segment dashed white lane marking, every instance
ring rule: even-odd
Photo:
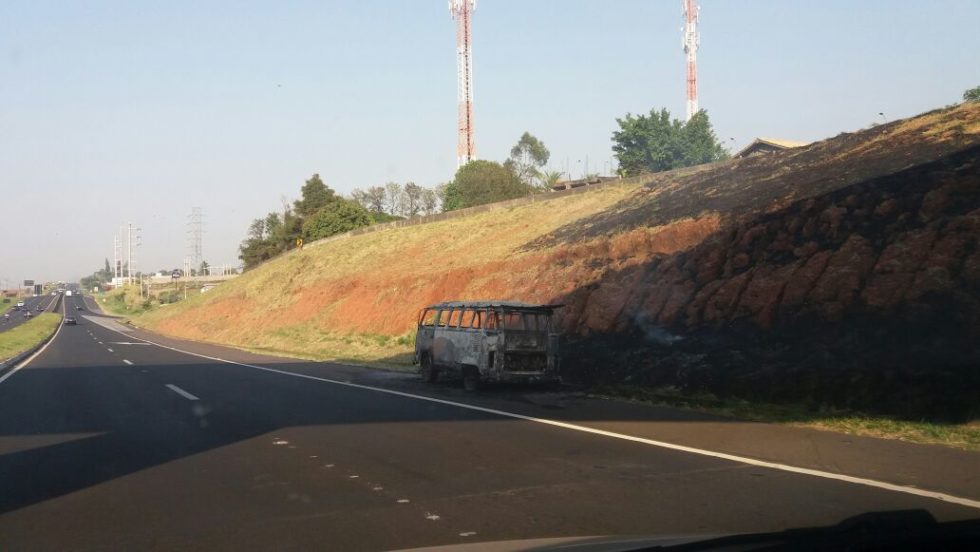
[[[334,466],[334,464],[325,464],[324,467],[327,468],[333,468]]]
[[[179,395],[180,395],[186,399],[194,401],[199,400],[199,398],[192,394],[188,392],[173,384],[166,384],[166,387]]]
[[[463,537],[467,537],[476,535],[477,533],[474,531],[466,531],[468,532],[463,532],[459,533],[459,536]]]
[[[403,504],[408,503],[411,501],[408,499],[398,499],[397,502]]]
[[[372,486],[372,491],[379,492],[377,491],[381,491],[384,489],[383,486],[378,485],[373,487]]]
[[[134,364],[130,361],[126,359],[121,360],[126,364],[128,365],[132,365]]]
[[[111,348],[107,348],[107,351],[111,353],[115,351]]]
[[[439,515],[433,513],[427,512],[425,515],[426,519],[430,520],[431,521],[435,521],[440,519]]]
[[[99,341],[98,342],[97,340],[98,344],[103,345],[103,342]]]
[[[159,347],[192,356],[287,376],[315,381],[451,406],[508,418],[517,419],[554,427],[642,444],[682,452],[780,471],[838,481],[937,500],[980,510],[980,501],[951,494],[876,480],[773,462],[719,452],[594,428],[546,418],[542,418],[400,391],[315,376],[217,358],[172,347],[147,340],[140,340]],[[122,332],[106,327],[113,331]]]
[[[359,478],[359,475],[349,475],[348,477],[351,479],[355,479]]]
[[[281,439],[276,439],[271,443],[276,446],[288,445],[289,443],[288,441]]]

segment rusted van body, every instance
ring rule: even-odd
[[[561,305],[535,305],[513,302],[447,302],[429,306],[419,313],[414,359],[424,380],[431,382],[436,380],[441,372],[462,376],[466,389],[473,389],[485,382],[530,382],[559,383],[559,336],[554,327],[553,313]]]

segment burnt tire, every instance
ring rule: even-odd
[[[422,356],[420,364],[420,374],[423,381],[427,383],[434,383],[438,377],[438,370],[433,365],[432,360],[430,355],[426,354]]]
[[[479,372],[476,367],[469,366],[463,368],[462,372],[463,388],[468,392],[474,392],[479,390],[481,386],[481,381]]]

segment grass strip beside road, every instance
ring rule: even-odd
[[[771,423],[779,423],[849,434],[899,440],[925,444],[939,444],[972,451],[980,451],[980,419],[965,423],[946,423],[927,421],[904,420],[857,412],[827,409],[813,409],[800,404],[772,404],[755,402],[736,398],[719,398],[712,395],[687,394],[673,388],[650,388],[622,384],[599,386],[590,393],[596,397],[616,399],[707,413],[744,420]]]
[[[0,332],[0,363],[32,348],[47,339],[56,329],[61,322],[61,314],[45,312],[18,326],[4,332]]]

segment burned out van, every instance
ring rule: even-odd
[[[559,340],[554,326],[553,313],[561,305],[534,305],[512,302],[446,302],[426,307],[419,314],[414,360],[424,381],[434,382],[442,372],[462,376],[465,389],[474,390],[483,382],[531,382],[554,383],[559,382]]]

